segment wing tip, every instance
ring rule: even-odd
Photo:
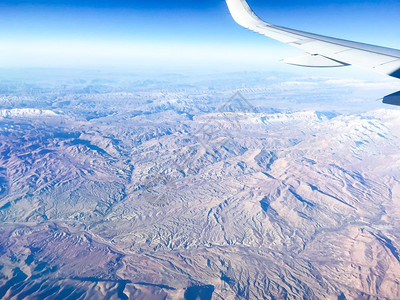
[[[400,68],[395,71],[389,74],[390,76],[400,79]]]
[[[231,15],[235,22],[244,27],[249,29],[255,26],[261,22],[268,25],[269,24],[265,22],[258,17],[251,8],[248,4],[246,0],[227,0],[225,1],[227,5]]]
[[[384,97],[382,102],[385,104],[397,106],[400,106],[400,91],[397,92],[389,95],[388,95]]]

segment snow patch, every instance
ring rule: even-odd
[[[331,112],[304,111],[304,112],[285,113],[281,113],[269,114],[263,117],[262,118],[263,123],[270,122],[279,122],[302,121],[314,121],[329,120],[334,118],[339,115],[338,114]]]
[[[52,117],[54,116],[58,116],[58,114],[53,111],[49,110],[45,110],[30,108],[24,108],[20,109],[4,109],[0,110],[0,117],[25,117],[48,116]]]

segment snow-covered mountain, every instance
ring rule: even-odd
[[[266,83],[248,81],[250,93],[233,94],[232,87],[243,83],[237,79],[211,79],[188,83],[176,76],[177,83],[144,84],[140,82],[130,84],[82,81],[44,91],[41,97],[27,93],[20,97],[2,95],[0,130],[0,298],[123,299],[400,299],[400,132],[400,111],[372,102],[364,112],[351,110],[354,103],[331,110],[332,102],[321,106],[321,95],[315,96],[313,109],[309,98],[319,85],[314,85],[308,90],[303,86],[295,96],[297,84],[281,84],[285,89],[276,94],[266,93]],[[39,109],[13,109],[29,105]],[[338,90],[331,90],[333,98],[340,94]],[[38,116],[58,116],[41,120]],[[289,110],[285,104],[294,101]],[[277,87],[276,79],[270,87]]]
[[[0,117],[27,117],[48,116],[57,116],[57,113],[54,112],[50,110],[46,110],[31,108],[15,108],[13,109],[0,109]]]

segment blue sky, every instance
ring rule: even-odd
[[[234,69],[253,69],[279,66],[279,60],[285,56],[299,54],[296,50],[246,30],[235,24],[229,14],[225,2],[221,0],[183,1],[165,1],[148,0],[144,1],[104,0],[95,1],[89,0],[52,1],[40,0],[33,1],[21,0],[0,2],[0,67],[21,66],[68,67],[87,66],[92,67],[111,66],[122,67],[157,68],[157,66],[183,68],[208,67]],[[303,30],[392,47],[400,49],[400,22],[398,15],[400,8],[400,1],[273,1],[249,0],[249,3],[261,17],[272,23]]]

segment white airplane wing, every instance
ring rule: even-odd
[[[245,0],[226,0],[227,5],[234,20],[240,25],[246,28],[279,41],[301,49],[306,52],[303,56],[285,59],[284,62],[295,65],[311,67],[338,67],[352,65],[369,69],[395,77],[400,79],[400,50],[382,47],[340,39],[300,31],[270,24],[263,21],[254,13]]]

